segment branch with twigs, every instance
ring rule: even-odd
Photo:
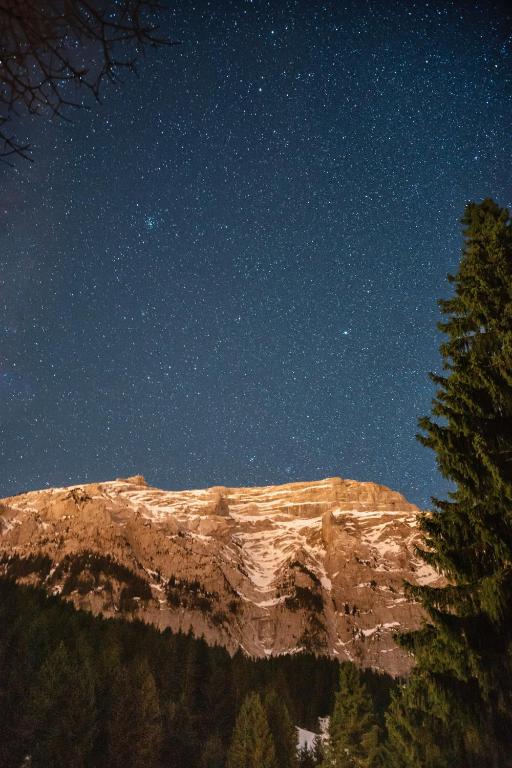
[[[20,141],[8,129],[13,117],[25,114],[52,114],[65,118],[66,107],[84,107],[83,97],[87,92],[99,101],[102,83],[106,80],[113,82],[119,81],[123,70],[135,71],[137,61],[147,48],[173,43],[158,35],[158,20],[165,6],[148,0],[45,0],[0,0],[0,159],[15,155],[29,159],[30,146]]]

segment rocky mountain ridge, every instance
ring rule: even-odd
[[[404,595],[403,581],[435,584],[439,576],[415,556],[414,547],[418,542],[417,509],[398,493],[383,486],[336,478],[277,486],[240,488],[215,487],[193,491],[166,491],[149,487],[141,476],[112,481],[29,492],[0,501],[0,568],[21,581],[40,583],[50,592],[62,594],[78,606],[99,613],[140,618],[163,628],[193,632],[234,652],[239,648],[251,655],[262,656],[306,650],[328,654],[397,675],[406,672],[411,662],[392,640],[394,631],[419,625],[422,616],[420,607]]]

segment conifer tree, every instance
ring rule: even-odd
[[[317,735],[315,738],[312,747],[305,744],[298,750],[297,757],[297,768],[316,768],[322,764],[324,757],[324,751],[323,740],[321,736]]]
[[[321,768],[375,768],[380,765],[379,728],[377,724],[371,698],[359,670],[352,664],[342,664],[340,668],[340,688],[335,698],[334,708],[329,727],[329,740],[325,750],[325,757]]]
[[[144,659],[136,662],[129,676],[123,669],[113,686],[112,706],[108,726],[108,768],[144,768],[157,764],[160,756],[162,739],[161,717],[158,693],[153,675],[146,660]]]
[[[218,648],[213,647],[210,651],[212,655],[212,660],[205,693],[205,703],[206,717],[208,728],[218,733],[222,740],[227,742],[230,738],[237,710],[231,665],[226,663],[225,658],[218,653]],[[222,696],[219,696],[219,691],[222,691]]]
[[[54,768],[67,768],[70,764],[79,768],[86,765],[92,747],[95,731],[95,707],[94,684],[91,669],[85,658],[81,656],[76,660],[71,658],[64,644],[60,643],[46,659],[37,675],[29,698],[28,715],[33,724],[33,739],[32,762],[34,767],[43,768],[50,765]]]
[[[268,723],[266,714],[259,695],[255,693],[249,693],[243,703],[236,721],[227,761],[227,768],[278,768],[275,747]]]
[[[304,745],[298,750],[297,759],[298,768],[315,768],[319,763],[315,759],[314,751],[307,746],[308,745]]]
[[[296,768],[297,764],[297,732],[292,722],[287,708],[284,702],[273,689],[266,694],[264,701],[264,705],[270,730],[272,735],[275,747],[277,761],[279,768]]]
[[[219,734],[214,734],[208,738],[202,752],[199,764],[199,768],[224,768],[225,762],[225,749]]]
[[[180,701],[177,705],[171,704],[166,714],[169,715],[166,719],[168,722],[166,735],[167,747],[167,756],[171,765],[193,765],[197,760],[201,745],[198,741],[196,726],[197,720],[196,713],[187,706],[186,702]]]
[[[448,277],[455,290],[452,297],[439,303],[445,319],[438,326],[447,338],[441,346],[444,374],[431,376],[437,387],[431,418],[422,418],[420,441],[435,452],[440,471],[455,487],[446,500],[433,499],[435,509],[420,520],[425,542],[424,560],[447,578],[445,587],[416,586],[410,593],[421,601],[428,615],[428,623],[418,631],[402,636],[401,643],[413,653],[417,666],[408,685],[395,698],[387,718],[390,740],[390,764],[415,768],[441,768],[457,766],[468,768],[502,768],[512,765],[512,228],[508,212],[488,199],[480,204],[469,203],[463,218],[465,244],[458,274]]]

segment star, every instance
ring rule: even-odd
[[[460,219],[466,202],[492,194],[503,205],[512,200],[507,137],[512,119],[512,95],[503,75],[511,60],[511,41],[495,31],[511,28],[511,12],[489,8],[484,26],[479,5],[462,14],[441,12],[430,2],[369,4],[270,2],[249,3],[177,4],[169,21],[171,36],[183,44],[147,53],[138,79],[127,76],[99,107],[71,114],[72,123],[35,119],[26,129],[41,155],[30,167],[0,166],[5,201],[0,208],[2,347],[0,465],[3,495],[33,488],[142,473],[152,485],[173,488],[265,484],[338,475],[390,485],[424,508],[447,489],[430,452],[415,441],[417,419],[430,412],[433,389],[427,372],[440,370],[437,300],[451,295],[445,274],[456,271],[460,255]]]

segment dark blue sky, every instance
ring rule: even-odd
[[[334,475],[386,483],[422,505],[445,490],[430,453],[415,442],[416,418],[429,412],[432,390],[426,372],[439,366],[436,299],[447,294],[446,273],[456,270],[461,247],[459,220],[466,202],[492,195],[501,205],[511,205],[512,18],[501,5],[488,3],[364,2],[185,2],[175,3],[167,27],[180,45],[147,54],[138,78],[126,77],[123,87],[106,89],[103,106],[73,114],[73,123],[38,120],[25,123],[33,145],[35,163],[0,169],[1,421],[0,495],[45,486],[106,479],[141,471],[150,483],[168,488],[275,483]]]

